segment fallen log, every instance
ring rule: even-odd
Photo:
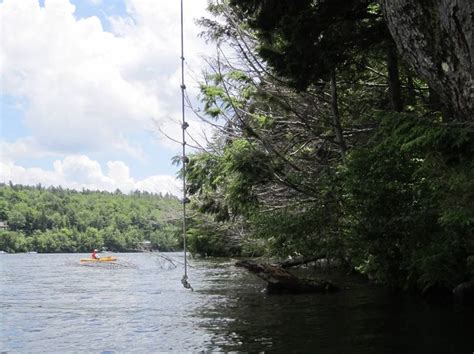
[[[280,267],[248,260],[237,261],[236,266],[245,268],[267,282],[267,291],[270,293],[292,293],[296,294],[301,293],[322,293],[338,291],[340,289],[330,282],[325,280],[317,280],[300,278]]]

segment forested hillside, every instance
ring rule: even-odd
[[[188,189],[194,209],[203,215],[192,224],[190,245],[196,250],[210,254],[263,253],[273,256],[324,256],[389,286],[426,292],[435,289],[450,289],[474,276],[474,138],[472,90],[473,52],[472,1],[355,1],[223,0],[211,2],[209,9],[216,19],[201,19],[205,36],[218,45],[216,55],[207,59],[211,67],[201,84],[201,97],[206,121],[218,123],[219,131],[205,149],[191,156],[187,169]]]
[[[8,230],[0,230],[0,250],[11,252],[35,251],[40,252],[88,252],[92,249],[105,247],[111,251],[131,251],[140,249],[140,243],[145,240],[150,241],[152,248],[164,251],[180,248],[181,237],[179,233],[181,225],[180,216],[181,204],[175,196],[163,196],[137,191],[127,195],[118,191],[114,193],[94,191],[78,191],[56,188],[31,187],[9,184],[11,185],[0,185],[0,219],[8,224]]]

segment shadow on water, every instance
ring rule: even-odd
[[[217,267],[208,276],[208,281],[215,285],[221,283],[223,279],[230,279],[223,288],[211,286],[206,292],[213,295],[220,294],[226,301],[216,301],[213,307],[201,308],[196,315],[205,318],[209,318],[208,328],[214,335],[212,340],[213,344],[225,351],[241,351],[250,352],[261,351],[335,353],[472,353],[474,349],[474,309],[451,304],[429,303],[420,298],[403,294],[396,294],[380,287],[369,285],[356,276],[339,276],[338,282],[345,285],[346,289],[336,294],[271,295],[261,291],[265,284],[243,270],[224,264],[221,268]]]

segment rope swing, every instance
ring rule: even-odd
[[[183,236],[184,260],[184,273],[181,282],[184,288],[194,290],[188,281],[187,266],[187,249],[186,236],[187,232],[186,227],[186,205],[189,201],[186,190],[186,165],[189,161],[186,155],[186,139],[185,141],[186,130],[189,126],[185,118],[185,92],[186,88],[185,84],[184,65],[185,61],[184,54],[184,31],[183,0],[181,0],[180,14],[181,44],[181,97],[182,119],[182,158],[181,156],[182,164],[183,196],[182,205],[183,203],[183,222],[182,226]]]

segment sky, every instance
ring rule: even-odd
[[[180,194],[180,182],[176,180],[177,167],[172,165],[171,158],[181,153],[181,145],[169,139],[166,135],[181,141],[180,42],[180,0],[0,0],[0,182],[29,185],[61,186],[66,188],[115,191],[118,187],[123,193],[138,189],[156,193]],[[189,0],[185,3],[185,49],[188,95],[196,98],[198,94],[197,80],[204,67],[203,56],[214,50],[197,35],[202,31],[195,23],[196,19],[206,15],[206,0]],[[189,132],[195,140],[202,141],[211,130],[188,110],[186,116],[190,125]]]

